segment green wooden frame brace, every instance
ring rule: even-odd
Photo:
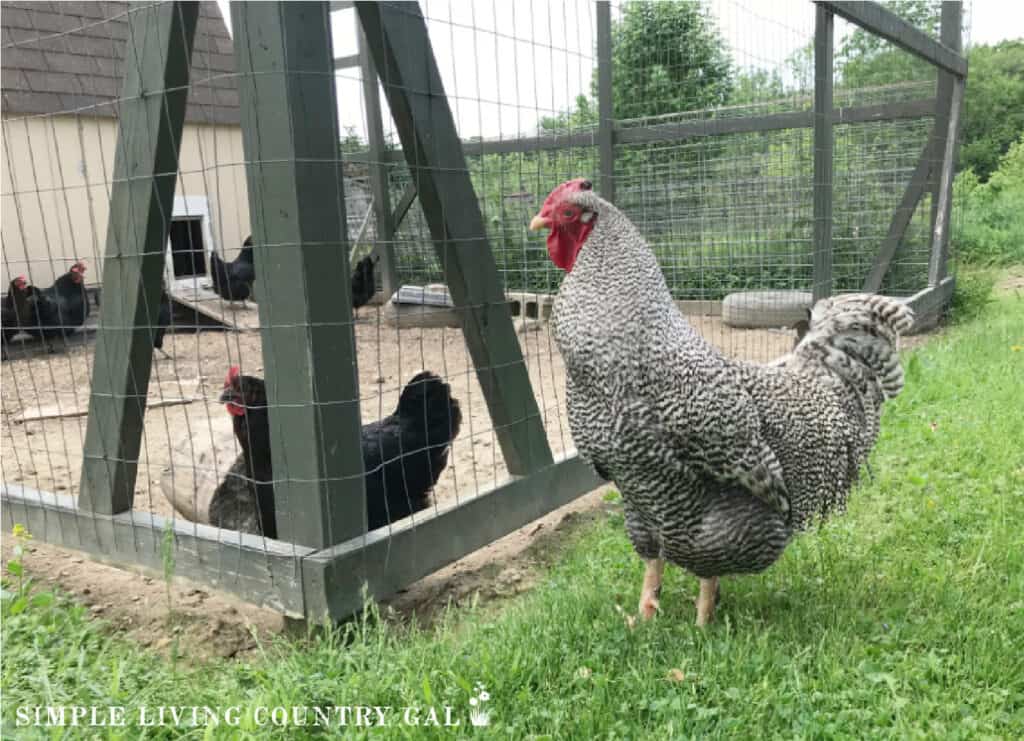
[[[485,230],[483,219],[419,5],[411,2],[356,2],[356,9],[387,98],[416,189],[453,300],[459,312],[467,345],[509,470],[514,475],[525,475],[552,464],[553,458],[512,321],[508,303]]]
[[[132,508],[153,352],[153,338],[161,293],[161,280],[178,170],[178,157],[185,115],[191,53],[199,11],[198,1],[131,5],[125,55],[125,79],[120,106],[119,126],[102,283],[104,294],[102,319],[97,336],[78,506],[103,514],[116,514]]]

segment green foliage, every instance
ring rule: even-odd
[[[642,118],[722,106],[729,101],[733,86],[733,69],[727,48],[712,18],[699,3],[677,0],[658,2],[633,0],[622,5],[622,16],[612,24],[612,65],[613,110],[616,119]],[[591,97],[578,96],[574,108],[561,114],[542,118],[537,127],[543,131],[555,131],[597,125],[597,74],[595,69],[591,87]]]
[[[622,17],[612,28],[613,62],[613,96],[615,117],[621,119],[644,117],[709,108],[725,104],[729,99],[733,83],[732,67],[727,48],[710,16],[700,4],[691,2],[649,2],[635,1],[622,5]]]
[[[597,105],[586,96],[581,94],[576,97],[575,108],[567,112],[563,112],[554,116],[546,116],[541,118],[538,127],[541,131],[558,132],[596,126],[598,122]]]
[[[359,738],[468,738],[468,700],[478,682],[490,693],[491,728],[480,737],[574,739],[641,738],[1020,738],[1024,720],[1024,558],[1019,524],[1024,520],[1024,464],[1018,417],[1024,301],[1003,295],[977,318],[912,352],[907,363],[907,388],[886,408],[870,477],[852,493],[849,512],[795,539],[781,560],[764,573],[726,579],[716,622],[705,631],[693,627],[695,580],[674,567],[667,570],[658,618],[630,629],[622,616],[635,611],[642,568],[623,531],[621,509],[610,501],[603,516],[569,544],[560,529],[552,567],[529,593],[499,605],[456,608],[430,630],[384,622],[372,607],[357,620],[291,641],[280,638],[247,660],[178,667],[116,634],[68,600],[48,611],[27,611],[3,622],[3,736],[15,738],[322,738],[340,733]],[[14,708],[46,704],[125,706],[127,719],[137,718],[140,705],[241,707],[242,727],[89,729],[14,728]],[[258,726],[251,719],[253,707],[328,705],[421,706],[451,704],[459,728],[338,728]]]
[[[960,230],[955,230],[957,255],[967,263],[985,265],[1006,265],[1024,262],[1024,134],[1022,134],[1001,159],[997,170],[993,172],[987,182],[982,183],[974,172],[969,169],[959,174],[955,180],[954,197],[961,210]]]
[[[752,68],[744,70],[738,70],[735,75],[735,81],[729,102],[733,105],[738,105],[776,100],[785,96],[785,89],[782,78],[778,70],[768,70],[757,68]]]
[[[927,62],[896,47],[880,37],[858,27],[841,42],[835,56],[836,69],[844,87],[858,88],[930,79],[934,77],[934,67]],[[933,37],[938,38],[940,22],[940,7],[929,0],[894,0],[884,4],[888,9]]]
[[[991,46],[978,46],[971,48],[969,56],[969,69],[960,155],[960,167],[972,169],[982,182],[999,166],[999,159],[1024,132],[1024,41],[1014,39]]]
[[[12,536],[15,541],[0,588],[0,613],[5,623],[9,620],[19,620],[28,611],[31,620],[48,621],[50,616],[49,609],[54,600],[54,595],[50,591],[34,589],[34,580],[26,574],[23,562],[25,551],[32,536],[23,525],[15,524],[12,530]]]
[[[811,181],[813,145],[809,129],[721,136],[615,147],[616,203],[635,221],[661,260],[670,289],[677,298],[717,299],[735,290],[807,286],[811,279]],[[790,86],[776,70],[733,68],[719,34],[700,4],[628,2],[613,26],[615,118],[620,119],[756,104],[757,114],[794,110]],[[929,120],[882,122],[836,127],[834,171],[834,283],[838,291],[855,290],[861,287],[930,130]],[[563,275],[550,264],[542,238],[523,229],[550,189],[571,176],[598,177],[597,152],[592,146],[568,150],[467,158],[500,272],[509,290],[556,291]],[[1016,103],[1024,78],[1018,69],[1022,42],[1006,42],[996,47],[977,47],[972,52],[962,156],[976,162],[1007,148],[1006,134],[1020,130],[1024,101]],[[979,178],[963,173],[957,181],[954,233],[956,250],[968,261],[1002,264],[1021,259],[1020,195],[1008,184],[978,190]],[[867,105],[898,99],[885,84],[934,78],[934,68],[875,36],[856,30],[839,43],[837,106]],[[908,294],[925,286],[930,236],[928,197],[917,210],[885,279],[882,291]],[[440,271],[424,225],[406,224],[402,232],[400,278],[420,284],[440,280]],[[541,131],[588,130],[597,124],[596,94],[592,84],[591,96],[580,95],[571,109],[539,121]],[[929,0],[900,0],[887,6],[926,32],[938,36],[940,5]],[[798,91],[811,87],[814,49],[808,45],[790,57]],[[709,115],[738,115],[738,111],[710,111]],[[976,170],[983,182],[992,168]]]
[[[347,126],[343,135],[339,143],[340,152],[343,154],[350,154],[365,151],[366,144],[353,126]]]
[[[960,323],[974,321],[985,312],[992,299],[992,291],[997,277],[991,269],[967,267],[957,272],[955,289],[952,301],[951,314],[953,321]]]

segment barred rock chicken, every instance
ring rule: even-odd
[[[431,493],[447,463],[451,441],[458,435],[462,423],[459,401],[451,396],[449,385],[428,370],[413,377],[401,392],[397,408],[392,415],[361,427],[361,452],[364,468],[368,530],[374,530],[429,507]],[[209,508],[209,522],[224,528],[263,534],[273,539],[277,536],[274,502],[270,431],[265,384],[262,379],[240,374],[238,366],[233,366],[228,373],[220,399],[232,416],[235,434],[242,452],[213,496]]]
[[[569,423],[580,454],[622,491],[628,537],[646,564],[639,609],[645,620],[656,613],[666,559],[698,576],[697,625],[706,625],[713,617],[720,575],[762,572],[778,559],[793,535],[810,522],[840,508],[877,436],[881,404],[902,390],[903,376],[897,353],[898,335],[912,325],[913,312],[896,300],[867,294],[821,300],[814,308],[807,333],[793,351],[771,365],[760,365],[727,359],[694,330],[676,308],[654,255],[635,227],[619,210],[593,193],[588,180],[567,181],[551,193],[530,227],[550,229],[547,244],[552,262],[567,272],[553,308],[554,333],[566,366]]]

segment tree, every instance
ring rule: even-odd
[[[1008,151],[1011,145],[1024,131],[1024,41],[1012,40],[989,46],[972,47],[969,54],[969,73],[966,91],[965,113],[961,140],[960,167],[971,168],[982,182],[986,181],[999,165],[1000,157]]]
[[[969,69],[961,139],[959,167],[972,169],[980,182],[985,182],[999,165],[1000,158],[1024,130],[1024,41],[1017,39],[996,44],[971,47],[968,52]],[[845,88],[855,89],[909,81],[935,79],[935,68],[926,62],[861,29],[857,29],[843,41],[836,55],[837,73]],[[940,6],[927,0],[897,0],[886,4],[888,8],[935,38],[939,36]]]
[[[623,119],[705,109],[723,105],[728,101],[733,85],[733,72],[728,50],[714,22],[700,4],[691,2],[640,2],[627,2],[622,9],[622,18],[612,26],[613,66],[613,103],[616,118]]]
[[[835,56],[836,67],[843,86],[849,88],[861,88],[912,81],[926,80],[934,77],[934,67],[927,62],[896,47],[884,39],[870,32],[858,28],[842,41]],[[939,35],[940,21],[940,7],[929,0],[895,0],[884,4],[889,10],[936,39]]]
[[[767,70],[759,68],[752,68],[736,72],[735,82],[730,99],[730,104],[737,105],[775,101],[785,96],[785,87],[780,73],[776,70]]]
[[[597,106],[586,96],[581,94],[577,96],[574,109],[551,116],[546,116],[541,119],[538,127],[543,131],[562,131],[597,125]]]
[[[713,21],[700,4],[690,1],[652,2],[633,0],[622,5],[622,17],[612,25],[613,107],[615,118],[620,120],[711,108],[728,103],[733,86],[733,71],[728,50]],[[597,74],[595,70],[592,80],[590,97],[579,95],[574,108],[558,115],[542,118],[537,127],[544,132],[593,125],[597,123]]]
[[[342,154],[356,153],[365,151],[367,145],[354,126],[349,125],[344,127],[344,132],[339,143],[340,150]]]

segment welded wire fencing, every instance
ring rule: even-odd
[[[728,0],[705,4],[564,2],[492,4],[429,1],[419,4],[331,3],[234,4],[227,19],[215,3],[3,3],[3,240],[4,330],[2,466],[4,525],[27,524],[38,538],[152,568],[167,566],[294,615],[343,614],[360,605],[362,583],[382,597],[598,485],[596,475],[576,458],[565,412],[565,372],[547,319],[563,275],[528,224],[552,188],[571,177],[589,177],[639,228],[657,255],[679,308],[703,334],[731,357],[767,361],[792,348],[796,322],[827,282],[833,292],[870,289],[915,300],[932,316],[943,311],[948,270],[935,251],[949,236],[935,233],[952,91],[942,73],[904,49],[920,39],[886,41],[835,17],[827,110],[820,105],[824,79],[814,60],[822,6],[799,3],[786,15]],[[929,33],[958,38],[961,18],[935,6]]]

